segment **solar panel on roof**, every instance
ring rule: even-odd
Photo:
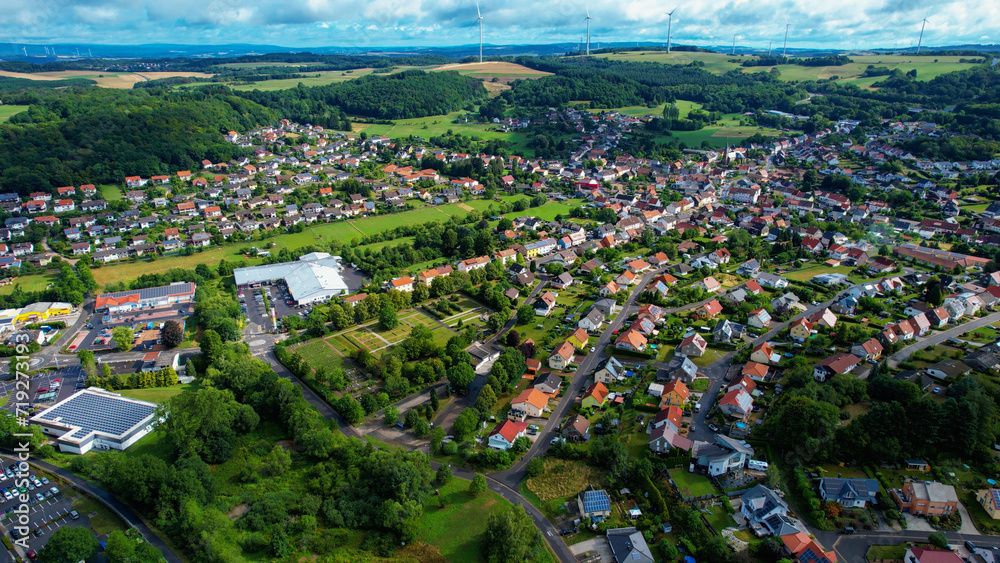
[[[994,489],[991,490],[994,504],[996,506],[1000,506],[1000,490]]]
[[[584,493],[584,511],[589,512],[606,511],[610,510],[610,501],[607,495],[604,491],[588,491]]]
[[[87,433],[97,431],[114,435],[122,435],[154,413],[156,407],[112,397],[83,392],[74,396],[69,400],[38,415],[39,419],[80,427],[74,434]]]

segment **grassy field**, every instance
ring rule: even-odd
[[[36,275],[22,276],[14,279],[13,283],[6,285],[0,287],[0,295],[11,294],[16,286],[20,286],[22,290],[30,292],[33,291],[41,291],[46,289],[48,285],[56,281],[56,274],[34,274]]]
[[[930,80],[942,74],[964,69],[971,68],[972,64],[959,62],[962,56],[920,57],[911,55],[898,55],[849,56],[854,62],[842,66],[808,67],[793,65],[778,65],[782,80],[791,81],[801,81],[825,79],[838,75],[840,81],[850,82],[862,87],[867,87],[874,83],[885,79],[885,77],[861,77],[868,65],[881,66],[906,72],[913,70],[917,70],[917,80]],[[742,67],[731,60],[744,60],[751,57],[742,57],[719,53],[673,52],[669,54],[662,52],[639,51],[626,53],[596,55],[614,60],[646,62],[655,62],[674,65],[686,65],[698,60],[704,64],[705,70],[718,74],[723,74],[734,69],[741,69],[745,72],[769,72],[772,67]]]
[[[121,190],[118,186],[110,185],[101,185],[100,188],[102,198],[109,202],[114,201],[120,200],[122,198],[122,194]]]
[[[555,459],[546,459],[543,474],[537,477],[527,480],[527,487],[543,502],[569,497],[580,493],[589,485],[599,486],[603,476],[603,472],[581,461],[567,461]]]
[[[315,369],[323,367],[329,372],[331,369],[343,366],[343,357],[329,344],[324,340],[318,340],[294,347],[293,350],[306,360],[309,365]]]
[[[450,132],[482,140],[499,139],[510,142],[515,150],[527,154],[531,153],[527,146],[529,134],[521,132],[506,132],[492,131],[497,125],[484,123],[453,123],[458,117],[468,115],[463,111],[458,111],[443,115],[439,115],[420,118],[398,120],[391,124],[367,124],[361,123],[355,124],[355,131],[364,131],[371,135],[380,135],[395,138],[406,137],[412,135],[429,139],[436,136],[443,136]],[[470,122],[475,116],[469,115]]]
[[[200,384],[196,382],[185,384],[165,387],[141,389],[121,390],[117,392],[124,396],[139,400],[157,403],[163,403],[176,396],[186,391],[194,391],[200,388]]]
[[[714,494],[717,492],[710,480],[704,476],[691,473],[683,469],[670,469],[669,473],[671,477],[677,485],[682,496],[687,497],[696,497]]]
[[[217,265],[221,259],[233,260],[240,257],[239,249],[244,247],[244,244],[212,248],[202,252],[197,252],[189,256],[168,256],[160,257],[153,261],[141,260],[136,262],[102,266],[93,270],[94,278],[100,287],[110,283],[132,280],[144,273],[162,273],[174,268],[181,268],[192,269],[201,263]],[[248,259],[248,265],[255,265],[260,262],[260,259]]]
[[[0,122],[7,121],[13,114],[19,113],[28,109],[28,106],[16,105],[0,105]]]
[[[736,524],[732,517],[727,513],[723,507],[719,506],[713,506],[708,509],[712,512],[703,512],[702,514],[716,532],[721,533],[722,530],[728,527],[735,527]]]
[[[526,216],[536,217],[543,220],[550,221],[554,220],[556,215],[562,214],[568,216],[569,211],[574,208],[579,206],[583,200],[579,199],[569,199],[565,201],[549,201],[541,206],[533,208],[529,208],[520,212],[512,212],[504,215],[512,219],[517,217]],[[501,196],[500,199],[504,201],[513,202],[522,199],[531,199],[525,195],[515,196]]]
[[[802,281],[809,281],[814,277],[821,274],[830,273],[835,273],[850,274],[853,268],[846,266],[817,266],[783,274],[785,277],[791,280]]]
[[[322,86],[344,82],[371,74],[371,68],[364,69],[310,72],[306,69],[302,70],[303,78],[281,79],[261,81],[250,84],[237,84],[232,86],[234,90],[247,91],[257,90],[266,91],[272,91],[289,89],[297,87],[300,83],[307,87],[314,86]],[[184,86],[193,87],[203,85],[196,83]]]
[[[510,504],[495,493],[488,492],[476,497],[468,493],[469,482],[461,479],[455,479],[439,489],[440,494],[430,496],[424,505],[424,513],[420,522],[421,535],[420,540],[428,544],[438,547],[442,556],[449,561],[473,562],[484,561],[480,544],[489,516],[510,508]]]

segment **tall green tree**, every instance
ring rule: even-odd
[[[95,554],[98,548],[98,543],[93,533],[87,528],[75,526],[64,526],[57,529],[39,553],[38,558],[41,563],[77,563],[83,560],[87,560]]]

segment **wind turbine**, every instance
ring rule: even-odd
[[[772,42],[773,41],[769,40],[768,53],[768,57],[772,56],[771,55],[772,49]]]
[[[788,31],[788,30],[790,26],[786,18],[785,31],[783,45],[782,54],[782,58],[786,58],[786,51]]]
[[[26,47],[23,46],[22,49],[24,53],[24,56],[27,57]]]
[[[926,17],[922,20],[921,24],[922,23],[920,34],[918,39],[918,43],[916,51],[916,54],[919,54],[921,46],[922,41],[922,37],[926,23],[928,23],[928,21]]]
[[[670,54],[671,44],[671,36],[672,18],[672,14],[680,7],[678,6],[671,11],[666,13],[668,16],[668,28],[667,47],[667,51],[666,49],[667,54]]]
[[[477,13],[477,20],[479,27],[479,62],[482,63],[483,61],[483,17],[481,13],[478,0],[476,1]]]
[[[590,54],[590,37],[591,39],[590,30],[590,22],[591,18],[589,14],[589,4],[586,9],[586,14],[585,21],[587,25],[586,48],[586,55],[589,56]]]
[[[735,51],[737,35],[738,34],[734,34],[733,38],[733,42],[732,55],[735,55]]]

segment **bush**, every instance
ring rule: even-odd
[[[928,541],[929,543],[934,546],[942,549],[946,549],[948,545],[948,541],[945,535],[939,532],[935,532],[928,535]]]

